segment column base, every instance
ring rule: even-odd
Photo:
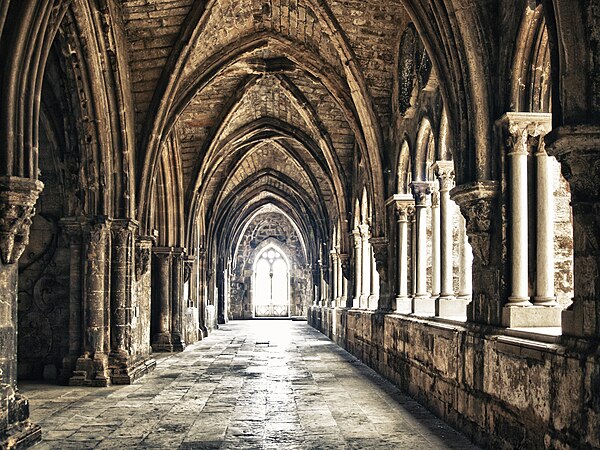
[[[395,300],[396,300],[396,313],[403,314],[410,314],[413,312],[412,307],[413,305],[412,298],[407,296],[397,296]]]
[[[470,299],[468,301],[467,299],[453,296],[439,296],[435,302],[435,315],[441,317],[466,319],[467,315],[467,305]]]
[[[556,307],[560,306],[556,299],[556,297],[537,297],[537,295],[534,299],[534,306],[555,307]]]
[[[369,295],[367,298],[367,309],[372,310],[377,310],[378,308],[379,297],[374,295]]]
[[[586,329],[593,329],[593,323],[594,319],[593,315],[589,314],[586,317],[583,312],[583,308],[578,306],[578,303],[574,303],[572,309],[563,310],[561,315],[562,331],[564,335],[580,337],[586,337],[593,336],[591,332],[586,332]],[[592,326],[588,323],[592,321]]]
[[[176,334],[172,336],[172,340],[173,350],[175,352],[180,352],[184,350],[186,346],[186,344],[182,337]]]
[[[111,382],[115,385],[124,385],[131,384],[136,380],[140,378],[147,373],[153,370],[156,366],[156,361],[151,358],[146,358],[136,362],[131,362],[129,357],[120,354],[111,354],[109,358],[111,373]]]
[[[14,449],[18,450],[28,448],[41,440],[42,436],[42,431],[40,426],[29,421],[29,419],[10,426],[8,429],[0,432],[0,448],[5,449]]]
[[[69,381],[72,376],[75,369],[78,357],[73,355],[68,356],[64,357],[62,362],[62,366],[58,380],[61,384],[68,385]]]
[[[532,303],[530,302],[530,298],[526,297],[518,297],[511,296],[508,300],[508,305],[505,307],[525,307],[532,306]]]
[[[413,299],[413,315],[430,316],[435,316],[435,299],[428,295],[416,295]]]
[[[367,309],[368,301],[368,296],[366,295],[361,295],[359,298],[359,309]]]
[[[173,344],[170,333],[160,333],[155,335],[152,343],[152,350],[155,352],[173,352]]]
[[[109,364],[108,355],[101,353],[96,353],[91,359],[87,352],[82,357],[77,358],[76,366],[72,376],[69,380],[69,385],[74,386],[106,387],[111,385],[109,370]]]
[[[351,309],[359,309],[360,301],[359,297],[356,297],[352,299],[352,304]]]
[[[561,318],[562,308],[558,307],[526,306],[528,307],[510,306],[505,306],[502,310],[502,325],[506,327],[513,328],[546,327],[561,327]]]
[[[29,404],[27,398],[17,392],[15,392],[9,387],[5,391],[6,385],[2,385],[4,396],[12,391],[12,394],[2,398],[3,404],[7,408],[0,410],[0,423],[2,424],[0,430],[0,449],[22,449],[30,446],[41,440],[41,429],[39,425],[32,423],[29,419]]]
[[[339,298],[339,300],[338,307],[343,308],[347,307],[347,297],[343,296]]]

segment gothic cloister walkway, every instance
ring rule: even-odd
[[[211,448],[334,449],[468,449],[475,448],[463,437],[304,322],[261,320],[229,323],[183,353],[160,357],[155,371],[132,385],[99,389],[26,384],[21,387],[30,400],[33,419],[43,427],[44,439],[34,449],[132,448],[199,449]]]

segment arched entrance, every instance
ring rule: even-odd
[[[269,247],[259,253],[254,265],[254,294],[253,299],[254,311],[254,317],[289,317],[290,313],[289,265],[283,253],[278,249],[274,247]]]

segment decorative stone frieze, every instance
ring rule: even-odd
[[[460,209],[466,220],[466,230],[473,250],[474,258],[483,266],[489,265],[490,261],[490,237],[492,222],[492,215],[497,203],[497,198],[499,194],[499,184],[495,181],[484,181],[458,186],[451,190],[451,198],[459,205]]]

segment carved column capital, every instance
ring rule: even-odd
[[[365,224],[360,224],[359,227],[360,236],[363,240],[367,240],[369,239],[370,229],[369,225]]]
[[[415,206],[419,207],[423,207],[427,206],[427,196],[431,194],[432,190],[431,182],[418,182],[416,181],[411,183],[411,186],[413,193],[415,204]]]
[[[552,127],[552,115],[543,113],[517,113],[509,112],[496,121],[496,125],[501,128],[504,142],[508,155],[528,155],[530,147],[538,147],[543,137],[551,131]]]
[[[463,185],[455,187],[451,192],[451,197],[459,206],[463,215],[466,219],[466,230],[473,249],[474,256],[485,266],[489,265],[490,251],[490,237],[493,211],[495,201],[499,193],[499,184],[495,181],[483,181]]]
[[[415,205],[414,196],[407,194],[400,194],[394,196],[394,205],[396,210],[398,222],[408,222],[410,216],[414,215],[415,209]]]
[[[438,177],[440,185],[439,192],[445,192],[450,191],[454,186],[455,176],[455,172],[454,165],[453,161],[438,161],[434,164],[433,168],[437,177]]]
[[[37,180],[15,177],[0,177],[0,255],[4,264],[12,264],[17,262],[28,244],[29,240],[29,231],[32,218],[35,213],[35,203],[43,188],[43,183]]]

